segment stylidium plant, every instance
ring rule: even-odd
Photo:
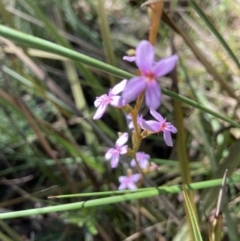
[[[147,106],[152,109],[156,109],[160,106],[161,102],[161,90],[159,85],[157,79],[171,72],[176,65],[179,58],[175,55],[163,59],[157,62],[154,61],[155,56],[155,52],[154,48],[151,43],[143,39],[138,45],[136,49],[136,57],[131,57],[126,56],[122,59],[132,62],[135,61],[137,66],[139,69],[141,75],[133,78],[128,81],[124,90],[123,89],[122,97],[125,99],[126,103],[136,100],[139,95],[145,90],[146,91],[145,96]]]
[[[143,40],[138,45],[136,49],[136,55],[129,57],[125,56],[124,59],[131,62],[135,61],[141,75],[128,80],[123,80],[113,88],[109,90],[108,94],[105,94],[96,98],[94,104],[97,109],[93,119],[100,119],[103,115],[109,105],[119,108],[128,113],[127,118],[131,120],[128,126],[132,133],[132,148],[128,147],[127,143],[129,136],[127,132],[121,134],[117,140],[114,147],[109,149],[105,154],[105,159],[110,161],[111,168],[117,168],[121,155],[131,156],[130,167],[135,167],[134,170],[129,170],[126,172],[130,175],[119,177],[120,186],[119,186],[118,190],[128,189],[133,190],[137,189],[137,183],[143,178],[146,172],[157,170],[157,165],[153,163],[149,164],[150,157],[151,156],[143,152],[138,151],[142,140],[143,139],[155,133],[163,132],[165,143],[169,146],[173,146],[173,143],[171,133],[176,133],[177,129],[169,122],[168,122],[155,110],[161,105],[161,90],[156,78],[164,76],[174,68],[177,62],[178,58],[176,55],[155,62],[155,51],[150,42]],[[146,100],[146,104],[150,109],[150,113],[157,120],[145,120],[139,112],[144,96]],[[136,103],[134,107],[129,106],[128,103],[136,99]],[[122,92],[122,96],[117,95]],[[135,171],[140,172],[134,174]]]

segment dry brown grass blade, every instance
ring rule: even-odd
[[[177,151],[177,155],[179,162],[181,176],[181,180],[183,184],[189,184],[192,182],[191,175],[190,166],[190,162],[187,153],[186,136],[184,124],[184,118],[182,108],[182,103],[177,100],[174,99],[173,102],[174,110],[175,124],[178,131],[177,136],[176,147]],[[170,75],[172,79],[173,86],[173,90],[174,92],[179,94],[178,79],[177,73],[177,69],[175,68],[170,74]],[[198,223],[198,215],[197,211],[196,204],[194,201],[194,191],[186,192],[188,194],[189,202],[191,206],[197,221]],[[194,231],[188,207],[185,201],[184,206],[185,211],[187,218],[187,222],[189,226],[190,234],[191,237],[194,238]],[[171,42],[172,52],[174,53],[176,52],[172,36]]]
[[[163,14],[162,19],[178,34],[183,38],[185,42],[192,51],[196,57],[203,65],[206,69],[212,76],[214,80],[218,81],[224,91],[226,91],[231,97],[235,99],[239,102],[239,100],[232,88],[230,87],[226,81],[215,69],[212,65],[206,58],[194,43],[188,37],[168,15],[167,13],[163,11]]]

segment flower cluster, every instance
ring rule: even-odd
[[[128,81],[126,79],[117,84],[116,86],[109,90],[108,94],[105,94],[96,98],[94,104],[97,109],[93,119],[100,119],[103,115],[109,105],[123,109],[131,102],[137,99],[138,96],[143,93],[145,94],[145,103],[149,107],[151,115],[157,120],[145,120],[142,115],[137,115],[137,123],[138,127],[141,131],[142,138],[155,133],[163,132],[163,135],[166,145],[173,146],[171,133],[176,133],[177,129],[169,122],[159,114],[156,110],[161,104],[161,90],[159,85],[157,79],[169,73],[176,65],[178,57],[175,55],[163,59],[157,62],[154,61],[155,55],[154,48],[150,42],[143,40],[138,45],[135,52],[136,56],[126,56],[122,59],[132,62],[135,61],[141,75],[134,77]],[[117,140],[114,147],[110,148],[105,155],[105,160],[110,160],[110,164],[112,168],[116,168],[118,166],[120,155],[131,154],[133,158],[130,163],[131,167],[144,170],[148,168],[150,156],[143,152],[138,152],[134,153],[126,144],[129,137],[128,133],[122,133]],[[137,188],[136,184],[141,178],[141,174],[133,174],[126,176],[120,176],[119,179],[120,185],[119,190],[125,189],[127,188],[133,190]],[[130,130],[134,128],[133,121],[130,121],[129,126]],[[127,118],[132,119],[132,115],[128,115]],[[122,91],[122,95],[118,95],[121,93]]]

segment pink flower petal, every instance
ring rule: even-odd
[[[154,52],[154,48],[149,41],[143,40],[138,45],[136,49],[136,63],[141,72],[148,73],[150,72],[154,63],[154,58],[155,54]]]
[[[128,140],[128,133],[124,132],[126,133],[124,133],[118,138],[116,142],[116,146],[120,147],[121,146],[125,144]]]
[[[142,160],[139,164],[141,168],[142,169],[146,169],[149,165],[149,164],[148,160]]]
[[[134,128],[133,121],[131,121],[128,125],[129,129],[133,129]]]
[[[122,80],[121,82],[114,86],[112,90],[111,89],[111,94],[116,95],[123,91],[126,85],[127,81],[127,79]]]
[[[125,181],[127,177],[125,176],[121,176],[118,178],[119,182],[124,182]]]
[[[164,131],[164,134],[163,134],[166,145],[170,146],[174,146],[173,145],[171,134],[169,131]]]
[[[111,168],[116,168],[119,162],[119,154],[118,153],[114,153],[113,157],[112,155],[111,164]]]
[[[112,106],[119,107],[124,106],[121,104],[125,103],[123,102],[123,98],[119,96],[115,96],[111,97],[110,105],[111,104]]]
[[[140,174],[134,174],[130,176],[132,182],[136,183],[137,182],[140,180],[141,176]]]
[[[136,190],[137,188],[137,186],[133,183],[131,182],[127,184],[127,188],[131,190]]]
[[[163,59],[159,61],[154,65],[153,70],[154,74],[158,77],[160,77],[164,76],[173,70],[176,65],[176,64],[178,60],[178,56],[176,55],[174,55]]]
[[[145,99],[146,97],[146,105],[151,109],[156,109],[160,106],[161,102],[161,91],[159,85],[156,81],[152,81],[147,84]]]
[[[177,128],[170,123],[167,125],[166,131],[167,130],[173,133],[177,133]]]
[[[111,159],[114,153],[115,149],[114,148],[110,148],[105,154],[105,159],[107,160]]]
[[[105,112],[108,105],[109,104],[103,104],[99,105],[99,106],[94,116],[93,117],[94,120],[99,119],[103,116],[104,112]]]
[[[97,107],[105,101],[103,100],[109,97],[105,94],[103,95],[102,95],[98,97],[96,97],[96,100],[94,102],[94,106]]]
[[[131,168],[132,167],[135,167],[136,166],[136,162],[135,159],[132,159],[130,163]]]
[[[121,183],[118,189],[119,190],[123,190],[127,188],[125,187],[127,187],[125,183],[123,183],[125,182]]]
[[[166,120],[157,112],[153,109],[151,109],[150,112],[152,116],[156,118],[159,122],[162,122]]]
[[[142,160],[144,161],[138,161],[138,165],[139,165],[141,169],[146,169],[148,166],[149,162],[146,160]],[[131,167],[135,167],[136,165],[136,161],[133,159],[130,163]]]
[[[134,62],[136,60],[136,56],[125,56],[124,55],[123,60],[125,60],[129,62]]]
[[[158,132],[160,130],[161,126],[161,125],[159,122],[155,121],[144,121],[146,122],[142,123],[142,128],[148,131],[153,132]]]
[[[128,151],[128,147],[126,144],[125,146],[121,146],[120,148],[120,152],[118,152],[122,155],[127,153]]]
[[[142,93],[144,89],[145,89],[147,84],[144,78],[140,77],[135,77],[131,79],[127,82],[126,86],[122,94],[122,96],[126,101],[126,103],[128,103],[134,100],[136,100],[140,93]]]

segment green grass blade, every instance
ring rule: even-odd
[[[237,224],[231,216],[231,213],[228,206],[226,206],[226,208],[224,210],[225,217],[226,219],[226,223],[228,230],[229,241],[233,241],[238,240],[238,234],[239,236],[237,229],[236,231]]]
[[[224,159],[219,166],[218,169],[215,174],[213,174],[212,178],[218,178],[222,176],[226,169],[228,169],[229,176],[230,174],[231,176],[239,165],[240,153],[240,140],[238,140],[230,147],[229,152],[229,156]],[[214,205],[218,196],[219,188],[212,188],[214,189],[204,191],[202,194],[201,199],[203,203],[204,208],[206,213],[210,212]]]
[[[240,69],[240,64],[238,59],[233,52],[227,43],[222,36],[217,30],[213,24],[202,10],[198,4],[197,4],[195,0],[188,0],[188,1],[193,8],[198,14],[208,27],[211,31],[216,37],[225,49],[229,55],[233,60],[236,64],[239,69]]]
[[[129,78],[133,77],[133,75],[123,70],[121,70],[117,68],[95,59],[67,48],[43,39],[18,31],[2,25],[0,25],[0,35],[7,38],[15,41],[19,43],[24,44],[30,47],[33,47],[38,49],[47,51],[51,53],[55,53],[68,58],[96,68],[108,73],[110,73],[121,78]]]
[[[132,78],[133,75],[125,71],[104,63],[100,61],[82,54],[70,49],[61,46],[39,38],[35,37],[7,27],[0,24],[0,35],[20,43],[36,48],[58,54],[76,61],[99,69],[108,73],[110,73],[121,78]],[[199,104],[185,97],[171,91],[163,88],[162,93],[187,104],[203,111],[231,124],[236,127],[240,127],[240,125],[225,116],[219,114],[206,107]]]
[[[103,42],[103,46],[107,63],[113,66],[117,66],[114,52],[112,44],[110,32],[109,25],[106,13],[104,6],[105,1],[103,0],[98,0],[98,7],[97,5],[98,13],[99,25],[100,27],[101,35]],[[113,86],[115,83],[115,79],[112,77],[114,76],[110,76],[111,85]]]
[[[201,235],[198,223],[197,221],[197,217],[195,216],[195,212],[192,205],[192,201],[190,199],[189,194],[185,189],[183,185],[183,193],[186,207],[185,210],[187,210],[187,215],[190,223],[189,223],[191,227],[192,228],[194,241],[203,241]]]
[[[4,213],[0,213],[0,219],[4,219],[20,217],[56,212],[75,210],[83,208],[94,207],[110,204],[140,199],[169,194],[178,193],[182,191],[182,187],[178,185],[173,186],[164,186],[150,190],[112,197],[101,198],[99,199],[86,201],[60,205],[53,206],[19,211]],[[214,180],[195,183],[189,185],[185,185],[186,190],[195,190],[199,189],[212,187],[221,185],[223,179],[216,179]],[[227,179],[227,183],[235,183],[240,181],[240,175],[236,175],[232,177]]]

